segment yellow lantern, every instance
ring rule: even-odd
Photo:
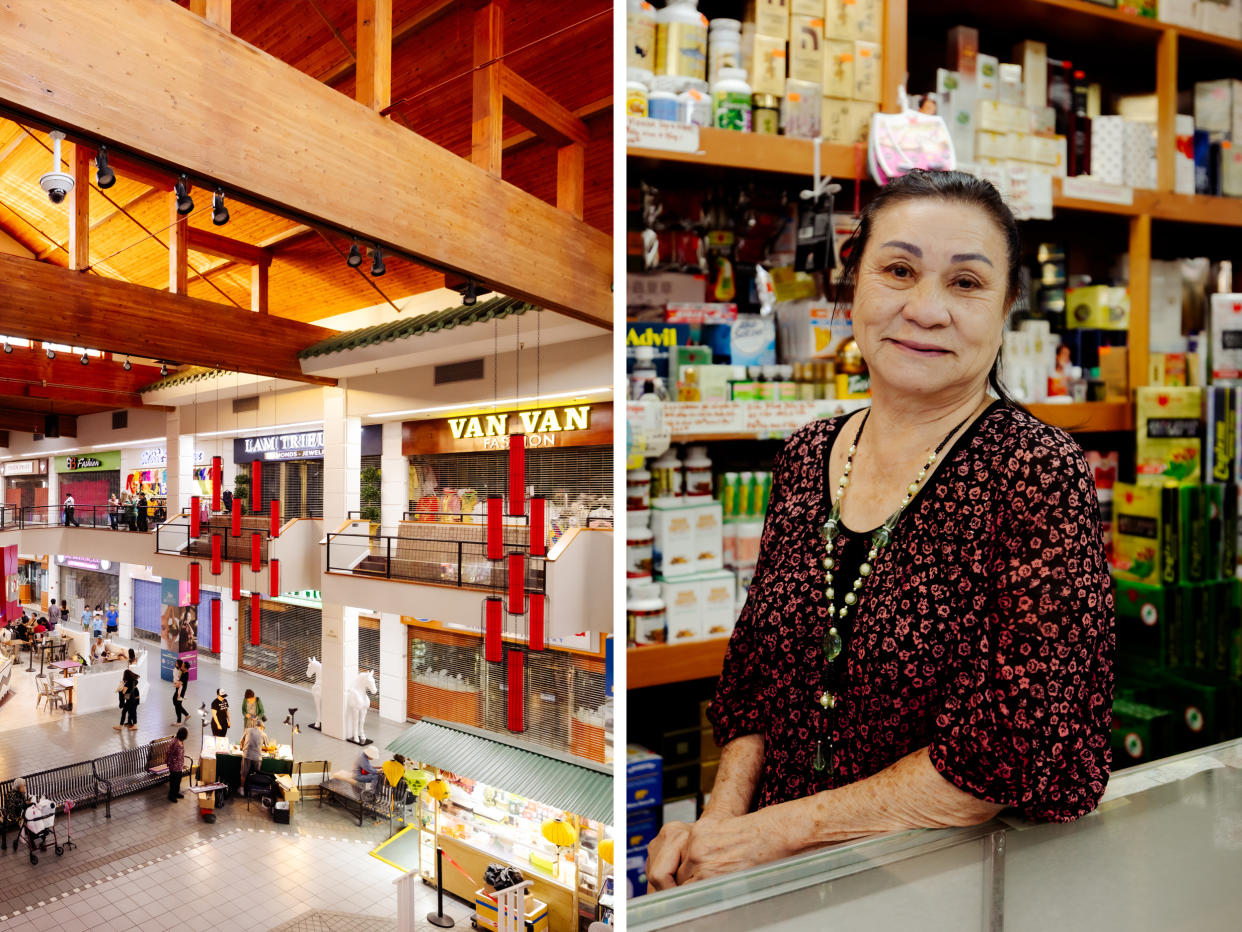
[[[572,847],[577,839],[577,833],[574,826],[562,820],[557,820],[544,822],[541,827],[541,833],[546,840],[557,847]]]
[[[430,782],[426,788],[427,793],[434,799],[441,802],[448,798],[450,791],[447,782],[442,779],[437,779]]]
[[[605,839],[600,842],[598,848],[599,856],[607,863],[614,863],[614,843],[612,839]]]

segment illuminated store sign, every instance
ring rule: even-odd
[[[149,448],[141,451],[140,458],[140,468],[162,468],[167,466],[167,457],[166,448]],[[201,450],[195,452],[195,465],[201,465],[207,462],[206,454]]]
[[[527,435],[589,429],[590,405],[582,405],[557,409],[538,409],[527,411],[447,419],[450,431],[454,439],[492,437],[506,437],[511,433],[521,432]],[[520,430],[516,422],[511,429],[510,421],[520,421]]]
[[[234,441],[234,459],[238,464],[258,460],[322,459],[324,454],[324,431],[312,431],[300,433],[239,438]]]
[[[14,461],[3,463],[3,476],[44,475],[47,471],[47,463],[46,459],[34,460]]]
[[[403,426],[402,451],[405,456],[450,452],[501,451],[508,449],[510,434],[525,434],[527,448],[606,445],[612,442],[612,402],[529,409],[482,414],[470,414],[433,420],[406,422]]]

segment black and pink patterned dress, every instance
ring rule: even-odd
[[[831,507],[825,492],[825,462],[846,418],[814,422],[791,435],[776,463],[772,498],[752,587],[728,649],[710,715],[719,745],[753,733],[765,737],[765,761],[753,805],[760,808],[862,780],[927,745],[935,768],[958,788],[1036,820],[1070,821],[1094,809],[1108,781],[1114,642],[1114,608],[1093,478],[1080,448],[1067,434],[998,401],[976,420],[946,453],[899,521],[891,544],[882,549],[845,631],[845,652],[829,669],[822,650],[827,621],[821,528]],[[837,550],[844,572],[852,579],[861,556],[860,535],[848,528]],[[831,751],[827,768],[815,770],[816,743],[826,733]],[[815,699],[827,688],[839,697],[834,711],[823,710]]]

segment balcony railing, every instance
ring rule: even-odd
[[[201,522],[198,537],[191,536],[190,518],[183,513],[179,517],[156,528],[156,552],[195,558],[210,559],[212,534],[220,534],[222,560],[226,562],[235,561],[249,563],[252,556],[252,535],[259,534],[261,539],[260,550],[260,562],[268,562],[271,537],[267,518],[243,518],[240,536],[232,535],[231,520],[228,516],[213,515],[209,522]],[[265,522],[263,527],[258,526],[259,521]]]
[[[5,505],[3,526],[24,528],[79,527],[114,530],[135,531],[152,530],[158,522],[154,506],[148,506],[144,529],[140,509],[134,507],[103,505],[80,505],[74,507],[72,520],[68,520],[68,515],[64,505],[20,506]]]

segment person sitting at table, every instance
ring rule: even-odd
[[[124,650],[117,646],[110,640],[105,640],[103,644],[104,650],[104,661],[122,660],[126,659],[126,654]]]
[[[380,776],[379,763],[379,753],[374,745],[367,745],[359,754],[355,762],[353,776],[360,787],[374,794],[377,789]]]
[[[239,780],[239,787],[244,793],[248,776],[251,771],[259,771],[261,766],[263,745],[267,743],[267,738],[261,727],[255,725],[245,729],[241,744],[242,754],[241,770]]]
[[[104,641],[102,637],[96,637],[93,642],[91,650],[91,658],[92,662],[100,662],[106,659],[106,649]]]

